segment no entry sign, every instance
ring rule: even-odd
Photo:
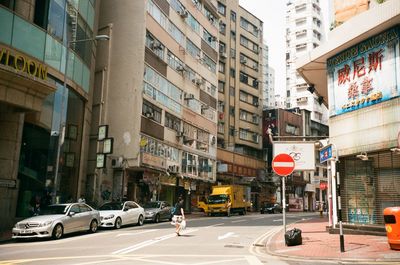
[[[293,171],[295,167],[295,164],[294,159],[288,154],[282,153],[275,156],[272,162],[272,168],[273,170],[277,175],[284,176],[290,175]]]

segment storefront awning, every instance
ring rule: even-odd
[[[328,40],[318,47],[309,52],[304,56],[297,59],[296,64],[296,69],[308,84],[314,84],[317,94],[323,97],[323,103],[328,107],[327,75],[326,68],[327,59],[350,47],[394,26],[400,24],[400,6],[398,0],[390,0],[375,6],[369,10],[362,13],[347,21],[329,33]]]

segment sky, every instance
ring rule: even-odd
[[[284,97],[286,93],[285,61],[285,34],[286,0],[239,0],[239,4],[248,11],[253,14],[264,22],[264,40],[269,48],[269,65],[275,69],[275,93]],[[324,16],[324,18],[327,22],[327,11],[328,9],[327,4],[329,0],[321,0],[321,6]],[[328,26],[325,22],[325,34],[327,31]]]

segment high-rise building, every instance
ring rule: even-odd
[[[296,70],[295,64],[296,59],[319,46],[324,40],[324,28],[320,2],[319,0],[294,0],[287,3],[286,18],[286,108],[295,108],[306,109],[311,112],[311,119],[326,124],[327,122],[327,108],[322,103],[323,99],[313,92],[313,88],[309,86]]]
[[[275,104],[275,93],[274,88],[275,80],[275,73],[274,69],[269,66],[269,59],[268,57],[269,51],[268,47],[265,43],[263,46],[263,60],[262,64],[263,74],[263,109],[270,108],[274,108]]]
[[[263,108],[266,109],[270,109],[275,108],[275,72],[274,68],[268,66],[267,70],[266,75],[264,75],[265,80],[264,82],[265,86],[264,91]]]
[[[218,87],[218,110],[219,114],[218,125],[218,150],[217,155],[219,163],[227,165],[227,169],[218,170],[217,180],[223,183],[240,183],[249,185],[251,179],[259,175],[264,166],[262,159],[262,115],[263,75],[262,71],[263,53],[263,22],[238,4],[238,0],[226,1],[220,0],[218,4],[218,11],[220,15],[219,30],[219,64]],[[246,162],[249,158],[251,162]]]
[[[124,197],[141,202],[149,200],[163,200],[174,203],[180,195],[186,197],[187,208],[191,205],[192,199],[196,200],[208,192],[210,184],[216,181],[217,131],[217,114],[218,14],[215,1],[205,0],[149,0],[123,1],[103,0],[100,8],[99,33],[110,35],[112,41],[99,47],[96,77],[96,96],[93,102],[93,121],[92,134],[96,136],[98,129],[107,131],[106,137],[113,139],[113,152],[104,152],[104,140],[92,137],[89,168],[95,173],[89,177],[94,199],[101,201]]]
[[[2,214],[0,225],[0,231],[11,228],[15,217],[26,217],[32,214],[31,210],[38,202],[42,207],[52,202],[64,202],[69,199],[76,200],[81,194],[85,194],[86,182],[86,166],[90,125],[92,86],[93,82],[95,45],[94,41],[97,30],[97,18],[96,5],[100,1],[35,1],[16,0],[12,1],[0,1],[0,159],[0,210]]]

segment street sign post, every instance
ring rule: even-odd
[[[275,173],[280,176],[282,176],[282,193],[283,219],[284,233],[286,233],[286,203],[285,186],[285,182],[286,176],[291,175],[294,170],[295,166],[295,162],[292,156],[288,154],[282,153],[275,156],[272,162],[272,168]]]

